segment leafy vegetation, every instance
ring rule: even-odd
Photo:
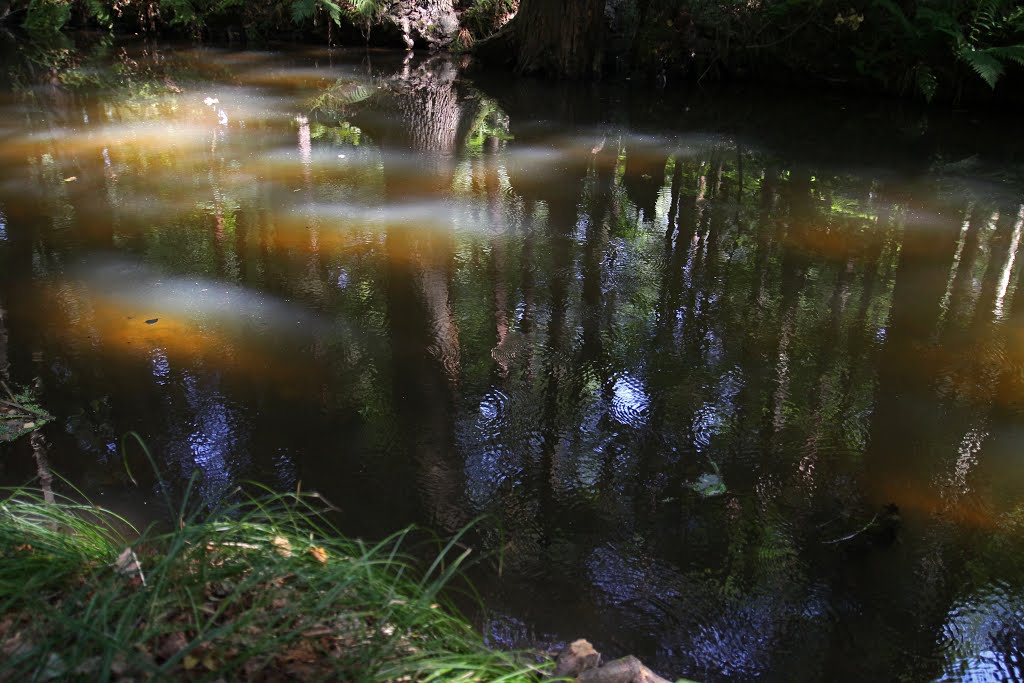
[[[263,681],[281,673],[306,679],[386,681],[451,679],[463,675],[482,681],[531,681],[539,669],[507,653],[488,651],[477,634],[441,594],[470,553],[450,541],[424,573],[406,553],[407,531],[373,544],[344,539],[322,518],[323,502],[309,495],[269,495],[219,509],[208,518],[183,517],[179,527],[168,533],[144,532],[139,536],[124,519],[89,504],[66,499],[48,504],[40,493],[21,489],[8,492],[0,509],[0,680],[91,679],[146,677]]]
[[[52,416],[39,405],[29,389],[13,393],[6,384],[0,383],[3,391],[0,395],[0,442],[10,441],[36,430],[52,420]]]
[[[518,10],[518,0],[472,0],[462,16],[462,23],[475,41],[490,35],[503,26]]]
[[[910,93],[928,99],[984,95],[984,86],[993,89],[1012,72],[1024,67],[1024,7],[1013,0],[826,0],[815,3],[792,0],[764,3],[705,0],[616,0],[609,3],[606,65],[609,70],[644,73],[664,84],[670,77],[704,80],[751,77],[871,86],[902,94]],[[393,45],[411,44],[409,15],[419,16],[419,42],[463,51],[502,28],[519,10],[519,0],[464,0],[451,4],[459,18],[459,31],[434,35],[430,13],[414,0],[391,3],[380,0],[280,0],[258,5],[237,0],[145,0],[136,4],[113,0],[10,0],[0,10],[0,23],[20,27],[37,36],[51,35],[65,28],[88,26],[114,30],[177,33],[200,39],[261,42],[284,38],[312,38],[338,44],[376,41]]]
[[[1024,64],[1024,8],[1011,0],[940,0],[936,2],[885,0],[862,0],[851,3],[831,0],[812,4],[794,1],[772,3],[712,2],[705,0],[673,0],[663,3],[638,2],[621,2],[612,34],[631,45],[632,68],[654,73],[678,74],[698,79],[753,76],[872,85],[897,93],[915,92],[929,100],[935,97],[954,98],[982,83],[993,89],[1007,72]]]

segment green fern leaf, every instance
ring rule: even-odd
[[[926,66],[918,68],[916,75],[916,84],[926,101],[930,102],[934,97],[938,87],[938,81],[931,69]]]
[[[957,55],[970,66],[990,87],[994,89],[997,82],[1004,72],[1004,66],[998,59],[986,50],[973,50],[968,48],[960,51]]]
[[[331,0],[319,0],[327,12],[332,21],[337,25],[341,25],[342,8],[336,3]]]
[[[293,0],[291,4],[291,10],[292,18],[295,23],[301,23],[313,17],[316,7],[316,0]]]
[[[1012,31],[1024,32],[1024,6],[1020,6],[1007,16],[1005,22],[1009,30]]]
[[[370,21],[375,19],[379,16],[383,9],[383,3],[379,0],[351,0],[352,14],[365,21]]]
[[[964,39],[960,25],[954,16],[947,11],[939,11],[926,7],[922,7],[917,10],[916,19],[931,30],[947,35],[953,39],[954,43],[958,45],[963,43]]]
[[[1013,45],[1009,46],[1004,46],[987,48],[982,51],[1002,61],[1009,61],[1017,63],[1019,65],[1024,66],[1024,45]]]
[[[999,8],[1000,0],[982,0],[976,7],[971,24],[970,37],[971,44],[978,44],[984,36],[988,36],[995,32],[999,23]]]

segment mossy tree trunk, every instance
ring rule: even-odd
[[[601,73],[605,29],[604,12],[605,0],[522,0],[517,14],[501,31],[477,44],[475,52],[483,61],[512,67],[520,74],[537,74],[558,78],[581,79],[595,77]]]

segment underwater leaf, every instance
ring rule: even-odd
[[[705,473],[700,476],[695,483],[690,484],[690,488],[706,498],[713,497],[725,493],[727,489],[720,475],[716,473]]]
[[[372,96],[375,92],[374,88],[365,84],[353,84],[340,81],[330,88],[325,94],[335,106],[344,106],[358,103]]]

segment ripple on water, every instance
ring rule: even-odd
[[[474,453],[468,455],[465,460],[465,470],[467,495],[478,510],[486,509],[505,482],[519,470],[518,460],[513,452],[502,444],[485,443]]]
[[[485,438],[498,436],[509,408],[510,399],[508,395],[499,389],[492,387],[481,399],[479,405],[479,415],[477,421],[477,425]]]
[[[614,380],[611,412],[614,419],[623,425],[638,428],[645,425],[649,416],[650,398],[642,379],[627,373],[622,373]]]
[[[1024,679],[1024,596],[1003,583],[994,582],[963,598],[950,609],[937,644],[940,650],[945,652],[945,665],[940,681],[1019,681]]]

